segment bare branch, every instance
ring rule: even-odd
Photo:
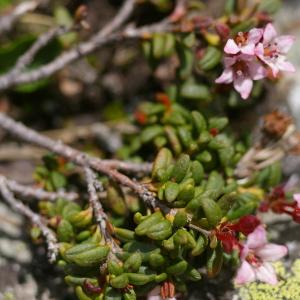
[[[96,122],[85,125],[73,125],[69,127],[51,130],[43,131],[42,134],[48,136],[53,139],[58,139],[63,141],[64,143],[69,144],[73,143],[80,139],[84,139],[93,138],[100,142],[104,150],[109,152],[114,153],[122,146],[121,134],[133,134],[138,132],[138,129],[134,126],[128,123],[123,122],[113,123],[102,123]],[[0,150],[0,161],[21,160],[35,160],[39,159],[46,154],[46,150],[34,146],[28,145],[21,146],[15,143],[1,143]],[[144,164],[138,164],[142,166]]]
[[[154,194],[148,190],[145,186],[133,180],[116,170],[112,168],[100,159],[88,155],[62,143],[61,141],[56,141],[44,136],[20,123],[19,123],[2,113],[0,113],[0,127],[6,130],[10,133],[25,141],[39,146],[66,158],[67,159],[82,167],[90,167],[96,171],[106,175],[113,180],[123,185],[128,187],[138,194],[143,201],[149,206],[154,207],[159,207],[163,208],[162,204],[156,199]]]
[[[107,36],[119,28],[130,16],[133,11],[135,2],[137,2],[134,0],[126,0],[119,11],[117,15],[114,17],[112,21],[107,24],[104,28],[102,28],[96,36],[99,38]]]
[[[46,221],[42,217],[35,213],[28,207],[20,201],[16,199],[9,189],[8,184],[4,176],[0,176],[0,192],[2,196],[11,207],[18,212],[30,219],[32,223],[39,227],[46,240],[48,249],[48,256],[50,262],[55,262],[58,252],[58,246],[56,237],[52,230],[49,229],[46,225]]]
[[[65,66],[69,64],[83,56],[87,55],[105,45],[109,43],[124,40],[124,39],[143,38],[157,32],[161,32],[170,31],[175,28],[171,25],[169,19],[166,19],[161,22],[151,25],[138,28],[133,27],[129,27],[122,31],[112,33],[108,35],[103,35],[101,31],[93,36],[87,41],[79,44],[75,47],[63,53],[51,62],[34,70],[21,73],[12,78],[8,78],[4,75],[0,77],[0,91],[20,84],[31,83],[50,76],[60,70]]]
[[[137,163],[125,161],[116,160],[112,159],[111,160],[107,159],[107,160],[102,160],[102,162],[109,167],[115,169],[131,173],[139,174],[137,173],[147,174],[151,173],[152,167],[152,163]]]
[[[119,246],[115,241],[111,235],[108,230],[107,225],[109,221],[107,216],[103,209],[103,208],[99,200],[99,198],[97,194],[97,190],[101,192],[103,191],[103,187],[101,183],[97,180],[96,175],[90,168],[86,167],[84,168],[86,180],[88,185],[89,199],[90,207],[92,207],[96,221],[99,225],[102,235],[104,238],[106,243],[110,245],[113,253],[119,253],[121,250]]]
[[[64,34],[70,31],[71,27],[59,26],[61,27],[54,28],[43,34],[37,39],[29,49],[29,50],[24,53],[17,61],[15,66],[6,74],[7,80],[9,80],[15,76],[17,74],[23,71],[25,67],[29,65],[33,60],[38,51],[48,44],[48,43],[56,37]]]
[[[9,143],[4,145],[0,147],[0,161],[6,161],[29,160],[39,160],[42,156],[47,154],[47,150],[42,149],[38,147],[29,145],[22,145],[22,146]],[[126,172],[126,173],[130,173],[138,175],[141,174],[141,175],[150,174],[152,169],[152,163],[138,163],[127,161],[122,161],[114,159],[103,159],[102,163],[111,168]]]
[[[78,198],[78,194],[73,192],[65,192],[61,191],[57,192],[49,192],[42,189],[29,186],[22,185],[15,181],[6,178],[2,175],[0,175],[3,179],[4,177],[7,185],[10,190],[23,196],[24,197],[33,197],[42,200],[56,201],[59,198],[63,198],[67,200],[72,201]]]
[[[29,50],[24,53],[18,60],[16,64],[11,71],[10,71],[1,78],[2,81],[7,82],[12,81],[13,77],[23,71],[25,67],[31,63],[35,56],[38,51],[45,46],[52,40],[56,37],[64,34],[70,31],[73,27],[67,27],[61,26],[59,27],[50,29],[50,30],[39,37],[35,43],[31,46]],[[111,33],[116,29],[123,24],[129,16],[133,9],[135,0],[127,0],[122,7],[116,17],[101,30],[99,32],[97,36],[99,37],[103,37]]]
[[[35,10],[39,4],[39,2],[34,0],[30,1],[22,2],[14,8],[14,10],[9,14],[5,16],[0,17],[0,35],[10,30],[14,24],[18,19],[20,17],[26,13]]]

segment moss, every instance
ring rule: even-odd
[[[290,273],[286,270],[282,263],[278,262],[274,264],[275,270],[278,275],[279,281],[277,285],[273,286],[263,283],[252,283],[239,288],[239,298],[242,300],[265,300],[263,299],[272,300],[293,300],[300,299],[300,259],[297,259],[291,268]]]

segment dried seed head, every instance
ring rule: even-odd
[[[264,120],[263,129],[264,133],[265,133],[271,137],[277,139],[282,137],[291,123],[292,123],[292,121],[291,117],[287,115],[276,110],[271,113],[264,116]]]

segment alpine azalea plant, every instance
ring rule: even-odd
[[[278,76],[280,71],[292,72],[296,71],[294,67],[287,59],[286,56],[294,42],[294,37],[290,36],[277,36],[277,33],[273,25],[269,22],[264,29],[260,28],[255,28],[247,32],[239,32],[234,39],[229,39],[226,43],[224,50],[225,53],[224,62],[225,69],[219,78],[217,78],[215,82],[219,84],[229,84],[233,82],[233,86],[243,99],[247,99],[252,91],[254,80],[260,80],[268,75],[269,68],[275,78]]]
[[[248,99],[254,87],[252,108],[269,92],[259,80],[281,78],[281,72],[294,72],[295,68],[286,58],[295,38],[289,35],[279,36],[270,20],[281,0],[228,0],[221,15],[216,18],[205,8],[218,1],[190,0],[143,0],[103,1],[91,0],[87,6],[79,6],[68,26],[57,28],[56,7],[51,28],[40,36],[34,36],[46,29],[36,30],[28,40],[30,27],[26,28],[24,40],[17,31],[0,28],[0,40],[3,38],[5,51],[0,51],[0,88],[1,94],[0,129],[4,147],[6,136],[14,137],[52,152],[43,157],[34,174],[35,186],[22,185],[0,174],[0,195],[13,209],[27,217],[33,224],[31,235],[36,244],[43,248],[46,241],[50,263],[55,263],[79,300],[163,300],[190,299],[190,290],[197,288],[195,299],[206,299],[208,285],[202,290],[201,280],[211,281],[223,271],[239,265],[236,276],[227,280],[234,281],[239,290],[241,285],[258,280],[275,286],[279,280],[271,263],[287,255],[288,247],[268,242],[265,220],[257,215],[264,212],[283,214],[292,222],[300,223],[300,193],[295,193],[299,179],[293,176],[285,183],[281,159],[289,154],[300,155],[300,135],[291,117],[274,108],[263,117],[259,133],[252,139],[240,121],[249,106],[236,98]],[[30,117],[35,114],[33,123],[46,129],[50,124],[59,125],[65,117],[81,121],[73,112],[73,107],[81,115],[87,115],[91,121],[86,134],[75,134],[71,140],[75,148],[45,136],[12,119],[4,111],[33,122]],[[87,17],[92,2],[107,2],[104,9],[114,2],[113,7],[120,5],[120,10],[113,19],[101,28],[85,32],[88,20],[96,20],[95,16]],[[49,116],[52,110],[47,107],[50,95],[66,96],[72,108],[69,116],[68,109],[62,112],[54,104],[55,114],[53,119],[43,120],[44,115]],[[97,63],[98,57],[90,52],[106,46],[101,64]],[[23,113],[25,102],[17,99],[22,92],[29,101],[29,110]],[[92,130],[97,122],[99,117],[109,122],[98,130]],[[87,55],[88,59],[67,69],[63,67]],[[68,18],[72,16],[74,5],[71,0],[65,0],[66,7],[72,7],[71,13],[65,7]],[[43,97],[42,106],[33,104],[36,95]],[[36,204],[28,205],[27,197],[41,200]],[[83,80],[87,70],[96,80]],[[50,14],[52,7],[37,12]],[[80,102],[94,98],[85,106]],[[8,88],[13,88],[13,93],[4,94]],[[13,15],[5,21],[15,20],[15,9]],[[13,32],[11,42],[6,33]],[[276,300],[263,296],[259,299]],[[283,280],[276,287],[282,288]],[[59,70],[59,76],[51,76]],[[257,119],[250,116],[246,121]],[[54,55],[48,55],[55,48]],[[83,70],[75,70],[82,65]],[[37,94],[34,89],[42,89]]]

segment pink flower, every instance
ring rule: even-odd
[[[266,71],[263,66],[256,61],[253,56],[242,54],[231,57],[232,56],[228,56],[224,58],[225,69],[219,78],[214,81],[218,83],[228,84],[233,82],[234,87],[240,94],[243,99],[247,99],[249,96],[253,87],[253,80],[260,80],[266,76]]]
[[[290,49],[294,42],[295,38],[292,36],[287,35],[285,36],[277,36],[277,33],[273,25],[270,23],[264,28],[263,38],[263,42],[258,44],[255,49],[255,54],[265,63],[271,68],[274,76],[276,77],[280,71],[294,72],[295,70],[294,66],[286,60],[286,55]]]
[[[225,56],[225,69],[219,78],[216,79],[215,83],[221,83],[228,84],[233,82],[234,87],[240,94],[243,99],[248,98],[253,87],[253,80],[259,80],[267,76],[267,71],[265,68],[266,64],[272,71],[274,76],[276,77],[280,71],[295,71],[294,65],[287,61],[286,56],[294,41],[293,36],[278,36],[272,24],[270,22],[264,29],[260,28],[254,28],[248,32],[241,32],[233,39],[228,39],[224,48]]]
[[[259,225],[248,237],[246,242],[241,252],[241,256],[242,264],[238,270],[237,275],[235,279],[235,283],[239,285],[248,283],[257,280],[265,282],[273,285],[277,284],[277,277],[273,267],[270,262],[276,261],[287,254],[287,247],[271,243],[267,243],[266,232],[263,226]]]
[[[254,28],[248,32],[239,32],[235,38],[236,39],[229,39],[226,44],[224,48],[224,52],[228,54],[232,54],[234,55],[240,53],[248,55],[255,55],[255,48],[257,43],[259,42],[263,35],[263,30],[264,29]]]

